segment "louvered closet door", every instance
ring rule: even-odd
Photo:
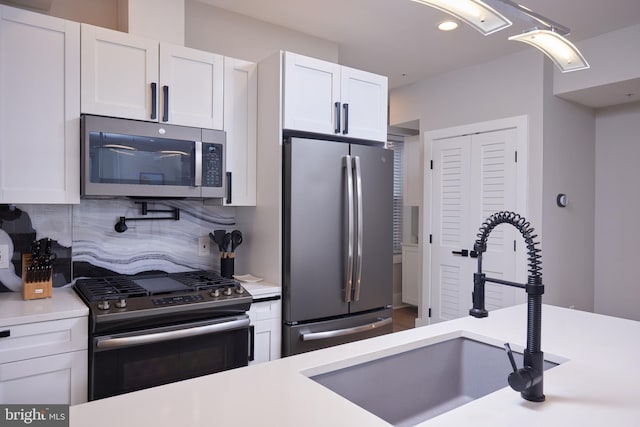
[[[432,145],[433,170],[432,175],[432,231],[431,290],[432,312],[431,323],[467,316],[471,305],[471,294],[473,286],[473,274],[477,268],[477,259],[455,253],[464,250],[471,251],[481,224],[492,213],[503,210],[514,210],[516,203],[516,168],[515,157],[516,135],[514,129],[436,140]],[[483,258],[483,271],[490,277],[515,280],[515,252],[513,248],[516,230],[508,225],[499,225],[491,234],[488,241],[488,249]],[[499,285],[486,284],[486,306],[488,310],[505,307],[514,303],[515,289]]]
[[[468,278],[471,271],[468,259],[451,253],[472,246],[473,236],[470,225],[469,204],[470,206],[471,136],[460,137],[434,141],[432,145],[433,172],[432,189],[432,248],[431,277],[432,323],[461,317],[469,309],[468,298]]]
[[[501,211],[516,211],[516,172],[515,151],[516,129],[508,129],[473,135],[471,143],[471,220],[474,239],[483,221],[492,214]],[[511,225],[501,224],[492,231],[487,241],[487,250],[483,255],[483,271],[488,277],[515,281],[515,259],[514,241],[518,244],[525,244],[517,230]],[[489,283],[485,283],[485,306],[488,311],[513,305],[515,301],[516,292],[522,292],[515,288]],[[472,276],[469,280],[470,285],[467,305],[471,308]],[[473,272],[477,271],[476,259],[469,259],[469,263],[473,264]]]

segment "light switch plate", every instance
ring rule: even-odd
[[[0,269],[8,269],[9,267],[9,263],[10,259],[9,254],[9,246],[6,244],[0,244]]]

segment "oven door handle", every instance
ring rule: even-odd
[[[96,344],[97,349],[115,349],[137,345],[154,343],[167,341],[181,338],[190,337],[213,333],[222,332],[243,328],[249,326],[250,320],[246,318],[207,325],[171,331],[154,333],[136,336],[113,338],[98,338]]]

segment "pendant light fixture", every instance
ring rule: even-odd
[[[574,44],[569,41],[566,37],[570,32],[569,28],[555,22],[521,5],[510,0],[411,0],[416,2],[430,6],[452,15],[471,25],[484,35],[492,34],[511,25],[511,21],[502,14],[507,13],[523,20],[535,22],[535,27],[519,35],[507,38],[510,40],[523,42],[535,47],[547,55],[562,72],[576,71],[589,68],[587,61]]]
[[[513,24],[511,21],[481,0],[411,0],[432,7],[454,16],[470,25],[484,35],[487,35],[505,28]]]
[[[553,30],[534,29],[515,36],[509,37],[509,40],[524,42],[537,48],[550,58],[562,72],[569,72],[589,68],[587,61],[573,43],[572,43],[560,34]]]

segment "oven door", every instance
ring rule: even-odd
[[[249,357],[249,319],[247,314],[242,315],[168,327],[94,337],[90,364],[89,399],[93,400],[217,372],[247,365]]]

